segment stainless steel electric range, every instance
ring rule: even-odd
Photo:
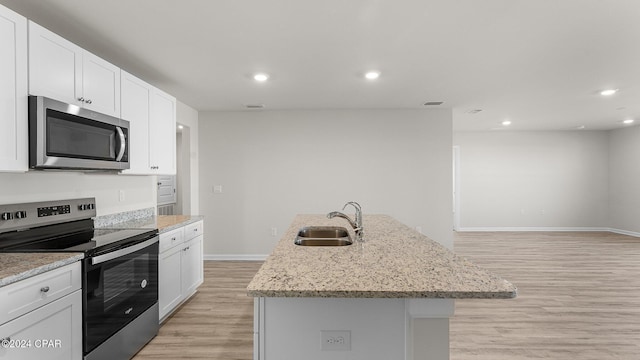
[[[96,215],[95,198],[78,199],[5,205],[0,205],[0,252],[84,252],[82,285],[83,305],[83,346],[84,358],[88,360],[115,359],[129,359],[157,334],[159,326],[158,319],[158,229],[133,229],[121,228],[95,229],[93,219]]]

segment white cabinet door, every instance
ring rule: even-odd
[[[202,250],[203,242],[203,236],[201,235],[185,243],[185,246],[183,250],[182,273],[182,292],[184,296],[189,295],[194,292],[199,285],[203,283],[203,254]]]
[[[84,107],[102,113],[116,117],[120,117],[120,69],[54,33],[29,20],[29,94],[44,96],[68,103]]]
[[[0,57],[0,129],[0,171],[15,171],[22,172],[28,170],[27,86],[27,20],[20,15],[0,5],[0,47],[3,53]]]
[[[82,300],[81,289],[73,293],[6,323],[0,326],[0,338],[8,340],[7,346],[0,346],[0,358],[9,360],[13,359],[34,360],[44,359],[53,360],[82,360]]]
[[[82,83],[82,49],[76,45],[35,23],[29,20],[29,94],[43,96],[72,104],[83,105],[83,102],[78,100],[83,97],[81,91]]]
[[[159,90],[154,88],[151,98],[150,106],[150,161],[151,169],[157,174],[172,175],[176,173],[176,99],[173,97]]]
[[[121,118],[130,122],[129,134],[130,144],[129,154],[130,168],[122,172],[126,174],[151,174],[149,162],[149,137],[150,103],[152,86],[125,71],[121,71]]]
[[[130,122],[130,169],[123,171],[123,174],[160,175],[174,175],[176,171],[176,147],[175,143],[176,135],[176,99],[169,95],[128,73],[121,71],[121,117]]]
[[[82,79],[82,92],[84,99],[84,107],[92,110],[119,118],[121,116],[120,101],[121,82],[120,68],[86,51],[83,52]]]
[[[182,246],[177,246],[160,254],[159,263],[159,271],[158,275],[159,279],[159,319],[163,319],[168,314],[182,301],[181,282],[181,268]]]

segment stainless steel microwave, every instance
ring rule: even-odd
[[[105,170],[121,170],[129,168],[129,122],[124,120],[52,99],[40,96],[29,96],[29,165],[31,169]]]

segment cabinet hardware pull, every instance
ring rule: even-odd
[[[170,240],[175,241],[176,239],[176,237],[172,237],[172,239]]]
[[[46,293],[50,290],[49,286],[45,286],[46,287],[42,287],[40,290],[41,292]]]
[[[85,103],[90,104],[92,103],[92,100],[89,99],[85,101]]]
[[[85,99],[83,97],[80,97],[76,99],[81,102],[85,102]]]

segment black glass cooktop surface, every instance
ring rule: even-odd
[[[0,234],[0,252],[82,252],[88,255],[110,251],[116,248],[124,247],[150,238],[157,234],[157,229],[120,229],[116,228],[104,229],[93,229],[93,221],[89,219],[75,222],[52,225],[31,229]]]

